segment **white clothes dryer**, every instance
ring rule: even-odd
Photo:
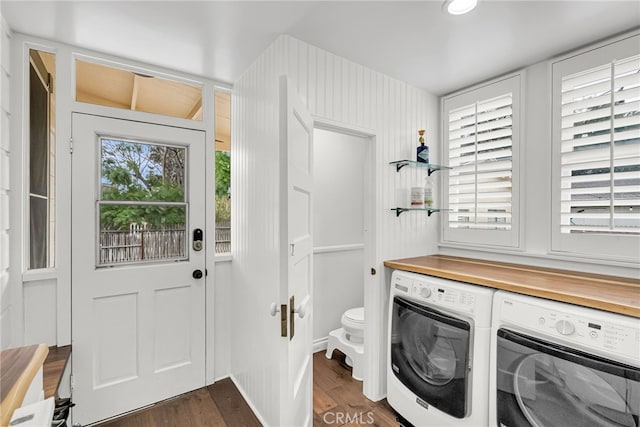
[[[638,427],[640,414],[640,319],[550,300],[499,291],[494,295],[491,345],[490,402],[490,426],[511,427],[581,427],[588,426],[617,427]]]
[[[488,381],[491,314],[491,306],[494,290],[487,288],[419,274],[397,271],[392,274],[389,313],[389,332],[387,374],[387,400],[403,419],[403,423],[418,426],[485,426],[488,422]]]

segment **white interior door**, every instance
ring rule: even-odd
[[[205,279],[196,272],[205,273],[205,249],[197,250],[193,232],[200,228],[205,236],[205,132],[74,113],[72,120],[73,143],[72,166],[72,317],[74,422],[86,424],[117,415],[203,386],[205,381]]]
[[[281,304],[289,307],[288,320],[288,337],[282,338],[281,357],[281,426],[303,427],[310,426],[313,420],[312,385],[312,347],[313,325],[312,312],[313,278],[312,201],[313,137],[313,120],[287,78],[283,75],[280,79],[280,148],[281,172],[280,180],[281,214],[281,279],[280,298]]]

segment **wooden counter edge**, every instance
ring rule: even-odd
[[[537,288],[531,285],[521,285],[493,280],[477,276],[460,273],[436,268],[404,263],[396,261],[385,261],[384,266],[389,268],[430,275],[442,278],[485,286],[496,289],[503,290],[539,297],[556,301],[574,304],[630,316],[640,318],[640,307],[626,305],[613,301],[607,300],[607,301],[579,295],[573,293]]]
[[[43,365],[49,350],[46,344],[39,344],[30,361],[18,379],[13,385],[11,389],[7,394],[5,398],[0,404],[0,426],[8,426],[12,415],[15,409],[21,407],[27,391],[38,371]]]

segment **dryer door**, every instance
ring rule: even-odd
[[[393,303],[391,349],[391,364],[395,377],[418,397],[418,403],[424,406],[432,406],[456,418],[464,418],[468,413],[469,363],[470,323],[396,296]]]
[[[506,426],[567,426],[638,427],[640,411],[640,368],[624,365],[573,349],[544,341],[505,329],[499,329],[497,333],[497,415],[498,424]]]

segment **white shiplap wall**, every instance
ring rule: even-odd
[[[12,347],[11,308],[11,299],[9,281],[9,230],[10,226],[9,205],[10,177],[9,126],[10,108],[9,104],[10,72],[10,29],[0,14],[0,121],[0,349]]]
[[[269,302],[278,294],[278,170],[278,77],[284,73],[289,76],[315,119],[347,128],[362,130],[373,135],[375,146],[375,205],[377,242],[372,263],[380,272],[373,280],[376,285],[365,291],[365,304],[371,315],[367,315],[368,344],[375,350],[368,353],[369,375],[365,379],[365,393],[373,399],[381,398],[384,393],[384,342],[386,318],[386,284],[382,260],[435,253],[439,220],[437,215],[429,217],[419,212],[408,212],[397,218],[389,209],[395,205],[397,191],[422,184],[426,172],[408,168],[396,173],[389,161],[415,157],[418,129],[425,128],[433,160],[440,158],[436,144],[438,104],[435,96],[379,73],[288,36],[281,36],[261,55],[234,85],[232,122],[233,148],[232,162],[233,262],[233,303],[235,310],[231,347],[231,372],[238,386],[267,425],[278,425],[278,318],[268,315]]]

